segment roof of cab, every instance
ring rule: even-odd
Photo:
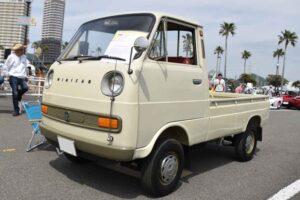
[[[198,24],[195,20],[179,16],[168,13],[158,12],[146,12],[154,15],[158,18],[165,17],[167,17],[172,18],[178,20],[186,22],[190,24],[192,24],[196,26],[198,26],[202,28],[202,26]]]
[[[122,13],[118,13],[111,15],[104,16],[98,19],[109,17],[124,15],[135,14],[151,14],[155,16],[157,18],[167,17],[181,21],[186,22],[193,25],[197,26],[201,28],[204,28],[200,25],[194,20],[187,18],[179,16],[177,16],[172,14],[160,12],[146,11],[144,12],[132,12]],[[94,19],[95,20],[90,20],[92,21],[96,20]]]

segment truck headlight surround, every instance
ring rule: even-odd
[[[124,86],[124,78],[121,72],[117,71],[116,72],[112,71],[111,71],[107,73],[106,73],[103,78],[101,82],[101,90],[104,95],[108,96],[112,96],[114,97],[119,95],[122,93]],[[113,84],[114,82],[114,86]]]
[[[46,76],[45,81],[45,87],[46,89],[50,88],[53,82],[54,72],[54,70],[50,70]]]

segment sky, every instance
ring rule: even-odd
[[[236,33],[233,37],[229,36],[228,45],[227,72],[227,77],[236,78],[243,72],[244,63],[241,57],[241,52],[245,50],[250,51],[252,55],[247,62],[247,72],[255,73],[265,77],[269,74],[275,74],[277,60],[273,57],[273,53],[278,47],[278,35],[286,29],[296,33],[300,37],[300,0],[246,0],[172,0],[109,0],[66,0],[65,17],[63,35],[63,41],[69,41],[81,24],[89,20],[115,14],[122,13],[142,11],[155,11],[164,12],[177,15],[194,20],[204,27],[204,34],[208,68],[211,70],[216,68],[216,56],[213,50],[218,46],[224,46],[225,38],[219,35],[220,25],[224,22],[234,22],[237,28]],[[290,46],[287,48],[286,68],[285,76],[289,81],[300,80],[300,42],[299,38],[295,48]],[[32,7],[32,16],[36,17],[37,21],[37,26],[30,29],[29,37],[30,41],[37,41],[41,39],[43,0],[33,0]],[[224,63],[222,58],[221,69],[223,70]],[[280,72],[282,69],[282,61],[280,64]]]

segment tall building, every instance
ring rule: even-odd
[[[0,63],[4,62],[4,58],[9,54],[11,49],[15,43],[27,44],[28,38],[28,26],[22,25],[17,21],[20,16],[30,16],[31,8],[31,0],[0,0],[0,47],[1,45],[0,52]]]
[[[42,60],[43,59],[45,63],[53,63],[61,53],[62,36],[63,30],[64,17],[65,7],[65,0],[45,0],[44,3],[43,23],[42,28],[42,37],[41,44],[48,46],[48,50],[45,50],[42,56]]]

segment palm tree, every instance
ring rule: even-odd
[[[218,55],[217,56],[216,73],[217,71],[217,73],[220,72],[220,62],[219,62],[221,58],[222,53],[223,55],[224,50],[221,46],[217,46],[214,52],[214,54]]]
[[[69,43],[65,41],[65,42],[62,43],[62,50],[64,50],[67,46]]]
[[[236,27],[234,23],[229,23],[225,22],[219,26],[221,27],[219,33],[219,34],[223,36],[225,36],[225,53],[224,70],[224,76],[226,79],[227,65],[227,44],[228,38],[231,34],[233,36],[235,33]]]
[[[45,53],[49,51],[49,49],[48,45],[42,44],[40,46],[42,53],[42,61],[44,66],[44,57]]]
[[[250,58],[248,57],[251,57],[251,52],[250,52],[246,50],[245,49],[242,53],[242,59],[244,59],[244,74],[246,74],[246,60]]]
[[[37,54],[37,50],[40,46],[40,42],[36,41],[32,43],[31,48],[35,49],[34,50],[34,54],[32,62],[32,64],[34,64],[34,60],[35,56],[39,57],[35,54]]]
[[[287,52],[287,48],[289,44],[289,43],[294,47],[296,45],[298,37],[297,36],[295,32],[291,32],[291,31],[286,30],[281,32],[281,35],[278,35],[279,39],[278,45],[279,44],[284,43],[284,52],[283,63],[282,74],[281,89],[282,91],[284,76],[285,68],[285,64]]]
[[[276,75],[279,75],[279,63],[280,57],[284,56],[284,52],[283,49],[277,49],[277,50],[273,52],[273,56],[274,58],[277,57],[276,73]]]
[[[183,40],[183,51],[187,52],[186,53],[186,57],[192,56],[192,35],[188,33],[187,34],[182,36]]]

